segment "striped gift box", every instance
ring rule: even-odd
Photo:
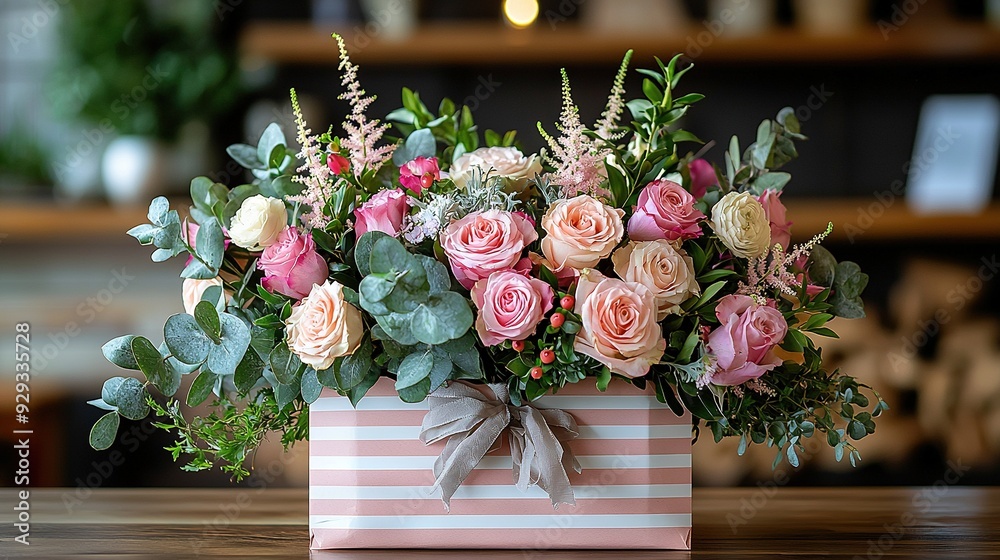
[[[572,414],[580,427],[580,437],[569,443],[584,472],[569,472],[576,498],[576,506],[564,504],[554,510],[546,493],[534,486],[522,493],[514,485],[506,434],[501,436],[502,446],[485,457],[454,495],[447,514],[437,491],[432,495],[433,465],[445,442],[426,446],[417,439],[427,403],[407,404],[398,399],[391,379],[381,378],[354,410],[348,399],[328,390],[310,407],[310,522],[311,548],[521,548],[531,550],[578,548],[617,549],[690,549],[691,524],[691,417],[677,417],[653,396],[617,379],[605,393],[598,393],[591,383],[567,387],[532,404],[540,408],[559,408]]]

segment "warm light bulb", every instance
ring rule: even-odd
[[[503,5],[503,11],[506,18],[513,26],[520,28],[528,27],[536,20],[539,14],[539,5],[537,0],[504,0]]]

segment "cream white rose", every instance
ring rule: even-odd
[[[681,303],[693,295],[700,295],[700,289],[695,276],[693,261],[684,251],[664,239],[643,242],[632,242],[614,252],[611,258],[616,274],[625,281],[641,284],[652,292],[657,306],[657,321],[662,321],[666,316],[679,310]]]
[[[287,216],[283,200],[260,195],[256,195],[245,199],[233,218],[229,230],[229,236],[236,245],[252,251],[259,251],[275,243],[279,235],[287,226]]]
[[[194,279],[190,278],[184,279],[182,286],[182,298],[185,312],[193,315],[196,306],[201,301],[205,291],[212,286],[223,286],[222,278],[216,277],[211,279]]]
[[[713,207],[711,220],[714,231],[719,238],[736,256],[747,258],[758,257],[767,252],[770,246],[770,224],[763,207],[754,196],[747,192],[739,193],[733,192],[726,195]]]
[[[484,175],[488,173],[505,179],[510,189],[516,191],[522,190],[529,181],[542,171],[542,166],[537,155],[526,156],[515,147],[490,147],[483,148],[464,154],[454,161],[449,171],[449,176],[459,189],[464,189],[468,181],[472,178],[474,169],[478,169]]]
[[[364,326],[360,310],[344,300],[342,283],[327,281],[322,285],[314,284],[309,294],[292,308],[292,313],[285,322],[288,347],[301,361],[317,370],[328,369],[338,357],[352,354],[358,347],[364,334]]]

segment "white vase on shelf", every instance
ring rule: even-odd
[[[169,164],[169,151],[155,139],[141,136],[121,136],[111,141],[104,152],[101,168],[106,195],[111,202],[122,206],[145,204],[151,198],[163,194],[168,183]]]

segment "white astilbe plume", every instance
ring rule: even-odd
[[[785,294],[795,296],[797,288],[801,288],[802,280],[793,271],[793,266],[799,259],[808,258],[813,248],[832,232],[833,226],[831,222],[825,231],[813,237],[809,242],[796,245],[791,252],[786,253],[780,244],[775,244],[768,252],[761,256],[748,259],[747,274],[747,281],[739,283],[737,293],[751,296],[760,301],[766,300],[768,289],[776,289]]]
[[[539,122],[538,126],[539,132],[549,145],[550,153],[545,155],[546,162],[556,169],[545,176],[548,181],[561,187],[563,196],[570,197],[582,193],[597,197],[606,197],[610,194],[599,185],[606,179],[605,163],[606,157],[611,153],[609,149],[598,147],[596,141],[585,134],[586,129],[579,118],[579,111],[573,100],[567,73],[561,69],[563,107],[557,128],[560,132],[559,138],[554,138],[546,133]]]
[[[347,136],[340,143],[349,150],[349,157],[354,175],[360,177],[365,170],[378,171],[391,157],[396,145],[376,146],[389,126],[378,119],[369,120],[364,112],[377,97],[367,96],[357,79],[357,66],[351,62],[343,38],[335,33],[340,52],[340,62],[338,67],[342,74],[341,82],[346,91],[338,97],[348,101],[351,107],[351,112],[342,124]]]
[[[611,142],[621,139],[627,131],[620,131],[616,133],[615,130],[626,106],[624,99],[625,90],[624,83],[633,51],[629,50],[625,55],[614,81],[605,109],[600,118],[595,125],[594,130],[602,139]]]
[[[326,156],[318,140],[319,136],[313,135],[304,120],[295,90],[291,89],[290,96],[297,127],[297,140],[301,147],[297,156],[304,163],[296,170],[302,174],[293,176],[292,181],[303,184],[304,188],[301,194],[287,197],[292,202],[296,202],[308,208],[301,216],[303,222],[307,227],[323,229],[329,224],[329,218],[324,215],[323,210],[335,189],[336,184],[343,179],[334,177],[326,162]]]

